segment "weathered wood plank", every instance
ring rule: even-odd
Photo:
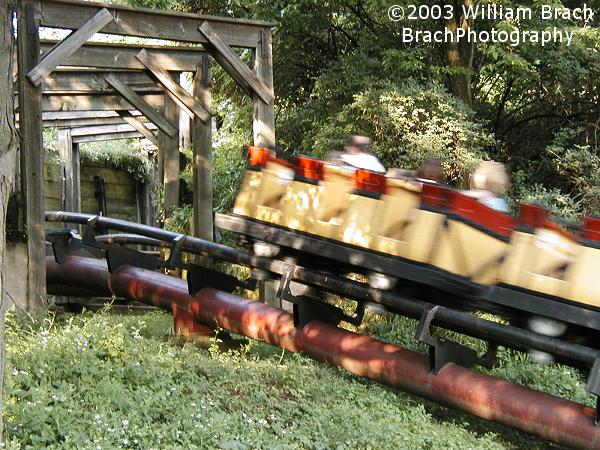
[[[120,124],[126,123],[122,118],[118,117],[108,117],[110,118],[87,119],[76,119],[60,121],[56,120],[52,121],[43,121],[44,128],[49,128],[53,127],[60,128],[73,128],[95,126],[107,125]]]
[[[109,125],[73,128],[71,131],[71,137],[87,136],[97,134],[106,134],[137,131],[131,124],[126,123],[124,124]],[[147,123],[150,128],[156,129],[155,125],[151,123]]]
[[[73,29],[77,29],[103,7],[109,9],[117,19],[104,27],[103,32],[124,35],[199,43],[203,44],[207,40],[196,31],[202,21],[207,20],[211,21],[215,30],[222,38],[227,45],[248,48],[255,48],[260,40],[260,30],[264,27],[270,28],[273,24],[265,22],[244,20],[213,16],[208,16],[138,8],[134,8],[98,3],[62,0],[44,0],[42,4],[41,21],[42,26]]]
[[[120,95],[113,95],[108,94],[104,95],[43,95],[43,110],[48,112],[69,111],[95,111],[102,110],[107,111],[134,110],[137,108]],[[159,95],[153,94],[148,95],[141,95],[142,99],[153,109],[162,108],[164,97],[163,93]]]
[[[193,166],[193,202],[194,214],[193,231],[195,236],[212,242],[214,236],[213,223],[212,160],[212,120],[204,122],[195,117],[192,124]],[[193,82],[193,94],[203,105],[210,112],[212,99],[211,90],[211,74],[210,59],[205,57],[195,74]]]
[[[151,129],[144,124],[144,121],[137,117],[132,115],[127,111],[120,111],[119,113],[122,119],[124,120],[136,130],[139,132],[157,147],[158,147],[158,140],[155,134],[151,130]]]
[[[58,149],[60,157],[64,162],[64,190],[63,207],[67,211],[73,211],[75,206],[74,195],[73,170],[73,143],[70,129],[60,129],[58,132]]]
[[[163,131],[172,137],[177,135],[177,129],[176,125],[172,123],[157,112],[136,93],[130,88],[113,75],[108,75],[105,78],[113,87],[116,90],[132,104],[143,114],[154,123]],[[167,99],[165,97],[165,105]]]
[[[101,30],[106,25],[114,19],[112,15],[105,7],[98,12],[84,24],[68,36],[59,44],[48,52],[36,67],[29,71],[27,77],[36,87],[40,84],[44,78],[60,65],[62,59],[74,53],[85,42],[97,32]]]
[[[73,137],[73,142],[77,144],[89,142],[94,142],[115,140],[124,139],[141,138],[145,137],[136,131],[131,132],[127,132],[113,133],[103,134],[89,135],[79,136]]]
[[[135,57],[143,47],[168,71],[194,71],[201,58],[206,52],[200,47],[167,47],[131,45],[106,43],[88,43],[79,48],[71,55],[60,62],[62,66],[90,67],[112,69],[144,70],[145,66]],[[48,51],[52,46],[54,42],[41,42],[42,51]]]
[[[169,136],[163,133],[159,143],[162,148],[162,152],[164,156],[164,204],[165,218],[171,214],[173,207],[177,206],[179,201],[179,182],[180,172],[179,149],[179,137],[178,133],[173,136]],[[165,117],[172,123],[179,124],[179,108],[175,102],[169,97],[165,97],[165,106],[164,111]]]
[[[210,117],[209,112],[172,77],[149,52],[143,49],[136,56],[152,73],[160,82],[166,93],[170,95],[173,100],[191,117],[195,115],[203,121],[207,121]]]
[[[275,146],[274,105],[273,101],[266,103],[254,95],[253,129],[254,139],[254,145],[267,146]],[[262,36],[261,45],[256,49],[255,58],[255,70],[256,74],[273,93],[272,44],[270,31],[265,31]],[[276,307],[282,308],[282,304],[280,298],[276,295],[279,287],[279,280],[259,282],[259,298],[266,303]]]
[[[73,172],[73,187],[74,191],[73,195],[74,199],[74,212],[81,212],[81,174],[80,153],[79,144],[72,142],[72,150]]]
[[[78,94],[89,93],[103,93],[108,92],[115,93],[114,88],[104,79],[108,72],[99,70],[79,70],[75,69],[71,70],[59,69],[45,78],[42,84],[43,94],[70,93]],[[142,71],[120,71],[112,73],[114,76],[138,93],[158,93],[160,91],[155,82],[148,74]]]
[[[206,50],[217,60],[228,73],[248,94],[252,96],[256,94],[267,104],[273,101],[274,97],[271,89],[263,83],[263,82],[235,53],[224,41],[208,22],[206,21],[198,28],[209,42],[205,46]]]
[[[56,127],[57,128],[75,128],[79,127],[118,124],[126,123],[124,119],[115,111],[59,111],[55,112],[43,112],[43,124],[44,128]],[[149,122],[148,119],[140,115],[139,111],[134,111],[133,116],[144,123]],[[17,128],[19,124],[19,116],[17,113],[15,116]]]
[[[84,119],[107,118],[115,118],[119,117],[117,112],[113,111],[106,111],[100,110],[98,111],[51,111],[43,113],[43,120],[46,121],[61,120]],[[17,121],[18,119],[18,113],[17,115]]]
[[[25,222],[27,233],[27,275],[27,305],[36,309],[46,303],[44,202],[43,193],[43,171],[44,157],[42,133],[41,87],[32,85],[25,76],[39,62],[39,23],[36,19],[38,2],[24,0],[19,3],[17,18],[19,32],[17,36],[18,58],[18,68],[19,102],[21,106],[21,124],[26,133],[20,133],[21,172],[20,177],[25,206]]]
[[[254,98],[253,127],[254,141],[254,145],[265,146],[275,146],[276,142],[275,133],[274,100],[266,103],[255,97]],[[263,34],[263,44],[256,50],[255,61],[255,70],[256,74],[268,88],[273,93],[273,71],[272,48],[271,33],[268,31]]]

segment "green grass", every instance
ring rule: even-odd
[[[163,338],[171,329],[171,317],[159,312],[138,316],[116,316],[105,312],[77,316],[45,314],[38,317],[9,315],[7,326],[7,359],[5,389],[5,436],[7,448],[111,449],[116,448],[160,449],[201,448],[245,449],[255,448],[288,449],[296,448],[325,449],[363,448],[454,449],[549,448],[549,444],[513,430],[463,414],[353,376],[345,372],[258,342],[251,342],[239,351],[222,354],[214,348],[207,350],[192,345],[172,346]],[[500,365],[493,373],[587,403],[593,400],[584,391],[582,380],[574,370],[561,367],[540,368],[506,350],[500,354]],[[381,337],[413,347],[414,322],[404,319],[371,317],[364,328]]]

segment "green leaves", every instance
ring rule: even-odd
[[[162,338],[171,329],[172,317],[157,311],[140,316],[116,316],[107,309],[99,313],[57,317],[40,313],[35,316],[8,315],[6,333],[5,437],[8,448],[38,448],[61,449],[86,448],[179,449],[183,448],[350,449],[522,448],[541,449],[547,445],[530,437],[413,397],[294,354],[253,341],[237,351],[227,354],[199,349],[192,345],[173,347]],[[577,372],[560,366],[544,367],[531,364],[523,354],[501,349],[499,367],[493,370],[494,374],[589,404],[593,399],[586,393],[582,379]],[[359,331],[374,334],[384,340],[423,350],[414,340],[416,322],[405,318],[385,316],[369,316]],[[481,342],[447,333],[448,337],[482,350]]]
[[[81,163],[92,166],[103,167],[111,167],[124,170],[130,174],[135,180],[144,183],[149,182],[151,177],[151,164],[146,153],[135,140],[121,140],[117,141],[94,143],[90,143],[81,146],[80,153]]]

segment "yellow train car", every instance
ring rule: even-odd
[[[233,210],[234,214],[262,228],[253,238],[269,229],[268,244],[278,250],[269,252],[271,257],[282,248],[299,253],[312,255],[315,262],[321,259],[325,267],[346,271],[351,270],[369,274],[372,287],[391,290],[399,279],[398,290],[416,286],[448,293],[452,298],[524,312],[526,317],[535,319],[531,328],[550,335],[566,328],[562,324],[600,330],[600,284],[595,282],[596,271],[600,266],[600,219],[586,218],[579,233],[568,232],[549,220],[546,209],[531,205],[521,205],[518,217],[499,212],[456,190],[442,185],[391,179],[377,173],[340,166],[302,156],[289,157],[271,150],[249,147],[249,166]]]

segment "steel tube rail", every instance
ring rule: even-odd
[[[85,294],[86,298],[88,296],[111,297],[112,293],[109,287],[109,275],[106,260],[74,256],[66,256],[62,264],[57,264],[52,256],[46,256],[46,269],[48,289],[48,293],[52,295],[78,295],[75,293]]]
[[[291,280],[298,281],[344,297],[383,304],[402,314],[415,318],[420,317],[423,312],[435,306],[434,304],[406,297],[394,292],[375,290],[362,283],[333,275],[308,269],[284,262],[241,252],[230,247],[186,235],[181,246],[181,251],[211,256],[230,262],[264,270],[281,276],[289,272]],[[521,350],[525,348],[543,351],[561,357],[577,361],[591,367],[600,354],[599,350],[541,335],[531,331],[486,320],[447,307],[439,307],[433,324],[480,339],[500,343],[504,346]],[[166,230],[105,217],[79,213],[61,212],[46,212],[46,220],[52,222],[67,222],[83,224],[96,217],[98,226],[123,232],[142,235],[169,243],[182,235]]]
[[[430,373],[426,356],[315,320],[309,322],[301,329],[294,327],[293,315],[259,302],[245,300],[233,295],[210,288],[202,289],[195,297],[187,294],[185,284],[168,281],[169,276],[124,265],[109,277],[111,288],[115,294],[154,304],[176,300],[178,304],[186,304],[193,317],[203,324],[222,328],[296,352],[300,352],[314,359],[343,368],[352,373],[467,412],[476,416],[503,424],[560,444],[576,448],[600,448],[600,428],[594,425],[594,409],[464,368],[452,363],[447,364],[436,374]]]
[[[96,241],[101,243],[114,244],[121,244],[125,245],[129,244],[150,246],[159,247],[169,247],[168,243],[164,241],[136,234],[128,234],[124,233],[122,234],[116,234],[100,235],[96,236]]]

